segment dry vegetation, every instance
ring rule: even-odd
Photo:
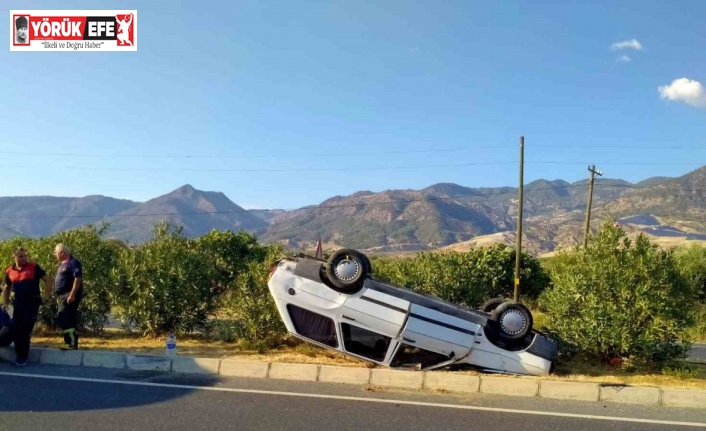
[[[342,354],[292,340],[280,347],[271,349],[263,353],[244,348],[239,344],[209,340],[198,336],[189,336],[178,339],[178,354],[184,356],[204,357],[224,359],[260,361],[287,363],[300,363],[373,368],[377,366]],[[676,372],[667,375],[632,372],[604,365],[597,365],[579,361],[565,363],[558,363],[555,374],[541,379],[641,386],[655,386],[679,388],[706,389],[706,366],[699,367],[695,366],[692,372]],[[164,355],[164,342],[162,338],[143,337],[137,334],[114,330],[106,332],[103,336],[87,335],[81,339],[81,349],[98,350],[154,355]],[[57,348],[62,346],[60,335],[41,331],[33,337],[33,346]],[[459,370],[454,372],[472,375],[483,375],[483,373],[470,370]]]

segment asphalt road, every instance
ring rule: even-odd
[[[334,430],[338,431],[372,429],[377,431],[442,430],[544,431],[555,430],[591,431],[600,429],[624,431],[698,429],[706,429],[706,410],[634,406],[602,403],[562,402],[530,398],[492,396],[477,394],[457,396],[407,391],[380,391],[345,385],[257,379],[242,379],[129,371],[50,366],[34,364],[23,369],[0,363],[0,429],[4,431],[17,430],[148,430],[153,431],[185,429],[190,431],[230,429],[261,431]]]

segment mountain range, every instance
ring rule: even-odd
[[[213,229],[244,230],[253,233],[264,243],[279,242],[291,248],[309,249],[320,237],[327,247],[349,247],[375,252],[404,252],[435,249],[462,249],[475,245],[499,242],[514,244],[518,207],[518,189],[512,187],[474,188],[448,183],[439,183],[420,190],[360,191],[347,196],[334,196],[318,204],[291,211],[279,210],[245,210],[222,193],[198,190],[187,184],[169,193],[144,202],[137,202],[96,195],[83,197],[30,196],[0,198],[0,240],[16,236],[41,237],[89,223],[107,221],[111,224],[107,235],[136,245],[151,238],[151,227],[161,219],[183,226],[185,235],[195,238]],[[592,228],[606,215],[618,218],[631,233],[643,232],[654,238],[664,238],[669,244],[679,240],[705,240],[706,224],[706,166],[677,178],[655,177],[636,183],[615,179],[597,178],[594,186],[592,206]],[[525,185],[523,192],[523,247],[532,253],[543,254],[581,242],[587,201],[587,180],[571,183],[561,180],[538,180]]]

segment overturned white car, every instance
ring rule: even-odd
[[[453,304],[432,296],[422,295],[405,288],[377,280],[371,274],[372,270],[370,260],[357,250],[344,249],[334,252],[327,261],[300,254],[280,260],[273,268],[268,281],[268,286],[281,316],[289,332],[305,341],[368,361],[393,368],[405,368],[428,370],[455,364],[469,364],[494,372],[536,375],[546,375],[550,373],[557,358],[557,346],[532,328],[532,317],[530,311],[520,303],[504,302],[500,299],[488,301],[481,310],[474,310]]]

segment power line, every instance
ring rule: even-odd
[[[347,204],[314,205],[290,209],[254,209],[248,210],[244,209],[236,210],[191,212],[156,213],[144,214],[123,214],[101,215],[67,215],[45,216],[0,216],[0,219],[43,219],[66,218],[116,218],[139,217],[156,217],[186,215],[207,215],[260,212],[295,211],[317,210],[347,207],[363,207],[392,205],[400,203],[426,202],[470,198],[485,198],[496,195],[512,195],[517,190],[510,188],[509,190],[497,191],[467,195],[441,196],[435,197],[404,199],[378,202]],[[571,184],[563,186],[534,188],[526,189],[524,193],[532,193],[540,191],[585,187],[589,184]],[[637,190],[649,189],[659,186],[638,186],[622,184],[606,184],[596,183],[595,187],[616,187],[633,188]],[[706,189],[665,189],[660,190],[669,190],[677,192],[706,192]]]
[[[106,171],[151,172],[245,172],[249,173],[262,172],[319,172],[328,171],[332,172],[345,171],[403,170],[412,169],[427,169],[492,165],[511,165],[518,162],[507,162],[489,161],[487,162],[477,162],[450,164],[416,165],[406,166],[374,166],[323,168],[314,167],[296,168],[274,168],[252,169],[226,169],[208,168],[204,169],[194,168],[157,168],[153,167],[137,168],[123,168],[80,166],[66,166],[62,169],[69,170]],[[704,162],[595,162],[602,165],[696,165],[701,166]],[[543,164],[564,165],[585,165],[583,161],[572,162],[564,161],[529,161],[524,164],[539,165]],[[13,164],[11,168],[52,169],[52,167],[30,166],[22,166]]]
[[[0,219],[21,219],[68,218],[88,218],[111,217],[141,217],[158,216],[181,215],[222,214],[253,212],[297,211],[302,210],[329,208],[388,205],[399,203],[410,203],[422,201],[433,201],[463,198],[481,197],[481,198],[494,195],[511,193],[508,191],[497,191],[470,195],[462,195],[409,199],[404,199],[391,201],[355,204],[344,204],[314,205],[291,209],[267,209],[212,211],[196,212],[152,213],[154,214],[124,214],[102,215],[77,215],[55,216],[0,216]],[[565,188],[580,187],[584,185],[575,184],[571,185],[532,189],[532,191],[549,190],[560,188]]]
[[[61,157],[111,158],[137,158],[158,159],[162,158],[185,159],[238,159],[261,158],[289,158],[314,157],[366,156],[381,155],[444,152],[460,151],[472,149],[491,149],[512,147],[508,145],[497,145],[493,146],[487,145],[485,146],[471,146],[448,148],[444,148],[413,150],[383,151],[375,152],[353,153],[345,153],[283,154],[274,153],[257,155],[229,155],[225,154],[211,155],[179,155],[157,154],[146,155],[136,154],[96,154],[74,153],[47,153],[4,151],[3,154],[40,156]]]
[[[292,172],[315,171],[334,171],[389,170],[414,169],[439,168],[472,166],[491,165],[503,165],[514,164],[517,162],[474,162],[470,163],[448,164],[423,165],[405,166],[386,166],[374,167],[368,166],[349,168],[318,168],[314,167],[300,168],[244,169],[208,169],[186,168],[118,168],[101,167],[79,166],[66,166],[61,168],[65,170],[117,171],[165,171],[188,172]],[[53,169],[49,167],[43,167],[33,166],[32,169]],[[12,165],[18,168],[23,166]]]
[[[269,158],[275,157],[282,158],[325,157],[358,156],[368,156],[402,154],[429,153],[461,151],[479,149],[499,149],[513,147],[515,145],[481,145],[479,146],[465,146],[457,147],[411,150],[399,150],[351,153],[313,153],[281,154],[272,153],[266,154],[239,155],[219,154],[193,154],[189,155],[183,154],[120,154],[74,153],[49,153],[18,151],[3,151],[2,154],[13,155],[25,155],[34,156],[84,158],[132,158],[155,159],[246,159]],[[533,144],[531,148],[598,149],[633,149],[676,150],[706,150],[705,146],[654,146],[632,145],[590,145],[540,144]]]
[[[702,161],[699,162],[696,161],[692,162],[595,162],[602,165],[695,165],[704,166]],[[552,164],[575,165],[584,165],[587,163],[584,161],[576,162],[554,161],[531,161],[525,163],[538,164]]]
[[[590,150],[593,149],[644,149],[667,150],[706,150],[706,146],[652,146],[630,145],[573,145],[551,144],[533,144],[532,147],[553,148],[571,148],[573,149],[578,148]]]

